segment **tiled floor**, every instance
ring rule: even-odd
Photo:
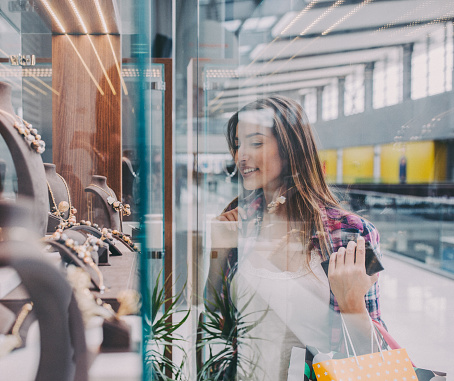
[[[383,261],[385,269],[380,278],[381,302],[382,316],[391,334],[402,347],[406,348],[412,361],[419,367],[448,372],[448,380],[454,380],[454,280],[433,273],[385,254]]]

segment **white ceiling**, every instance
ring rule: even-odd
[[[311,38],[297,37],[295,39],[278,41],[268,47],[269,44],[261,44],[254,49],[251,53],[251,58],[263,61],[274,59],[284,59],[296,56],[302,56],[328,53],[362,49],[367,49],[373,47],[377,47],[401,45],[407,43],[425,40],[427,35],[437,29],[440,25],[425,25],[405,28],[393,29],[385,29],[366,32],[362,32],[321,36]]]
[[[307,10],[307,7],[298,12],[291,22],[295,20],[290,27],[290,23],[278,25],[272,31],[273,37],[280,36],[296,36],[303,32],[306,34],[322,33],[329,28],[335,25],[331,31],[332,32],[348,29],[373,28],[379,28],[385,26],[390,27],[394,25],[407,24],[415,21],[420,22],[428,21],[446,17],[454,17],[454,8],[452,0],[399,0],[395,1],[364,2],[359,4],[343,5],[336,7],[326,7]],[[288,19],[288,15],[282,17]]]
[[[222,91],[218,93],[211,107],[216,107],[220,105],[236,107],[241,100],[246,102],[255,98],[260,94],[276,92],[309,91],[311,87],[328,85],[337,77],[345,76],[363,67],[367,63],[381,61],[392,62],[402,58],[402,47],[406,44],[426,41],[430,36],[431,44],[442,43],[439,39],[440,30],[454,20],[454,0],[339,0],[335,1],[313,0],[306,0],[291,7],[292,11],[284,10],[280,11],[276,0],[264,0],[251,17],[255,20],[275,14],[278,18],[275,23],[269,27],[267,31],[242,29],[238,30],[239,49],[244,44],[255,47],[251,51],[244,49],[247,59],[241,61],[246,63],[236,68],[234,76],[229,79],[223,78],[220,83]],[[437,40],[433,39],[438,32]],[[445,38],[453,38],[450,34]]]

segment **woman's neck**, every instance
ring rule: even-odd
[[[269,185],[266,187],[262,188],[265,199],[265,201],[266,205],[267,205],[273,201],[274,201],[280,196],[283,191],[283,187],[281,183],[274,185]]]

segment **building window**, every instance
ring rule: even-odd
[[[396,104],[402,101],[403,94],[402,87],[403,76],[402,49],[393,49],[387,56],[385,60],[376,62],[374,67],[373,84],[374,91],[373,98],[373,108],[379,108]]]
[[[322,112],[322,116],[323,120],[332,120],[338,118],[338,79],[333,79],[331,83],[324,87],[323,93]]]
[[[304,96],[304,107],[305,111],[310,123],[315,123],[317,120],[317,96],[315,88],[314,90],[308,93]]]
[[[452,89],[453,51],[452,31],[453,27],[451,23],[446,23],[427,35],[424,41],[415,43],[412,58],[412,99],[418,99],[424,97],[441,93]]]
[[[364,67],[357,70],[352,74],[346,76],[345,83],[344,111],[346,116],[355,114],[360,113],[364,111],[364,98],[365,94],[364,89]]]

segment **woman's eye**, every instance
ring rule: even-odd
[[[252,141],[251,146],[255,147],[259,147],[263,145],[263,143],[261,142],[253,142]]]

